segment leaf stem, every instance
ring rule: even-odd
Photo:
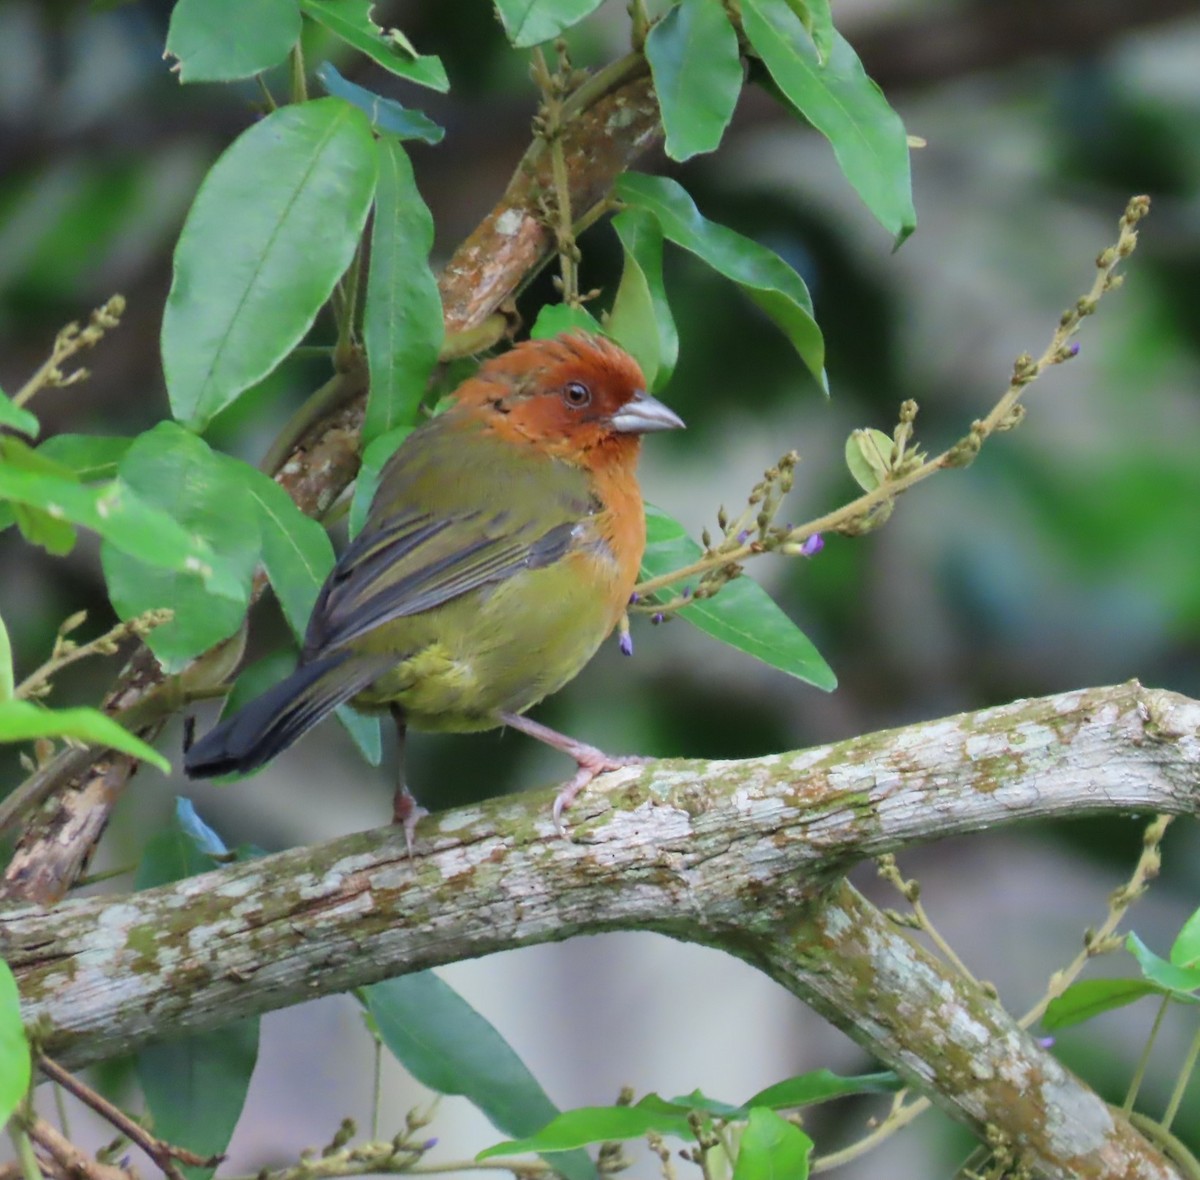
[[[1200,1055],[1200,1028],[1197,1028],[1167,1107],[1162,1119],[1162,1125],[1165,1130],[1169,1130],[1178,1111]]]
[[[290,58],[291,72],[291,94],[293,103],[301,103],[307,101],[308,97],[306,74],[302,43],[302,41],[297,41],[291,52]]]
[[[1154,1043],[1159,1032],[1170,1003],[1169,995],[1163,994],[1145,1045],[1140,1055],[1123,1104],[1122,1109],[1127,1115],[1131,1112],[1146,1071]]]
[[[43,1180],[43,1176],[32,1146],[29,1134],[15,1117],[10,1123],[9,1132],[20,1163],[24,1180]]]
[[[356,321],[361,281],[361,272],[366,238],[364,233],[359,240],[349,267],[340,284],[342,296],[338,301],[337,314],[338,335],[334,351],[334,366],[340,372],[350,370],[355,364]]]

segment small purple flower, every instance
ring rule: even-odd
[[[824,546],[823,534],[815,533],[802,543],[800,550],[801,556],[808,557],[814,556],[822,550]]]
[[[1070,356],[1073,357],[1077,356],[1080,350],[1080,343],[1077,341],[1071,343],[1070,347],[1068,351]]]
[[[1044,1049],[1050,1049],[1055,1044],[1056,1038],[1052,1036],[1048,1036],[1038,1039],[1037,1044]]]
[[[619,643],[621,653],[629,658],[634,654],[634,648],[632,636],[628,631],[620,633]]]
[[[744,529],[739,532],[736,537],[738,544],[744,544],[750,538],[750,530]]]
[[[438,1137],[434,1137],[427,1140],[422,1144],[420,1145],[420,1149],[423,1153],[429,1151],[436,1147],[439,1141]]]
[[[651,622],[656,625],[662,623],[664,620],[664,614],[660,612],[657,612],[651,616]]]
[[[691,597],[693,593],[693,588],[689,586],[684,588],[682,592],[682,597],[686,599]]]
[[[632,604],[636,604],[640,599],[640,594],[635,591],[630,594],[629,603]]]

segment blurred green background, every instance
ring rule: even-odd
[[[683,167],[651,161],[681,179],[703,212],[775,248],[806,276],[829,346],[830,401],[823,400],[778,332],[711,272],[679,253],[668,257],[668,289],[681,332],[681,363],[664,398],[689,421],[686,435],[650,439],[642,466],[645,496],[699,531],[722,503],[736,509],[762,470],[793,446],[803,458],[785,518],[800,524],[856,493],[841,456],[848,431],[867,425],[890,431],[903,398],[919,401],[918,436],[931,451],[954,440],[1000,396],[1017,353],[1042,350],[1062,309],[1084,291],[1129,195],[1147,192],[1155,202],[1125,284],[1083,328],[1080,356],[1033,386],[1023,427],[991,441],[970,470],[945,473],[905,497],[884,529],[861,539],[832,538],[813,561],[764,560],[750,569],[815,641],[842,681],[829,697],[718,646],[679,620],[658,629],[635,622],[636,657],[623,660],[614,643],[538,717],[616,751],[733,758],[799,747],[1017,698],[1130,679],[1200,697],[1200,8],[1181,2],[847,0],[833,15],[924,148],[913,155],[919,230],[897,254],[841,177],[826,143],[749,89],[721,151]],[[170,3],[107,5],[0,0],[0,386],[12,392],[46,356],[56,329],[120,291],[130,303],[124,326],[87,359],[89,382],[38,396],[44,430],[136,434],[168,413],[156,346],[173,242],[203,170],[253,118],[254,86],[179,86],[161,59]],[[647,935],[606,937],[497,957],[446,973],[512,1039],[561,1105],[611,1101],[619,1084],[681,1093],[697,1085],[731,1102],[801,1068],[866,1066],[855,1048],[746,967]],[[1137,853],[1141,823],[1129,816],[989,834],[912,852],[900,864],[925,881],[925,905],[965,959],[1018,1012],[1073,953]],[[440,147],[410,146],[418,181],[438,225],[434,261],[443,260],[497,199],[526,143],[534,101],[523,55],[509,50],[485,0],[377,4],[376,16],[446,62],[451,94],[417,91],[360,60],[338,61],[347,77],[424,109],[448,130]],[[388,771],[365,769],[332,723],[254,780],[230,789],[138,775],[97,863],[124,865],[183,790],[227,839],[278,848],[380,823],[388,816]],[[352,1011],[335,1001],[275,1016],[235,1154],[248,1168],[278,1161],[363,1108],[370,1085]],[[13,634],[19,675],[45,658],[61,620],[86,607],[88,637],[109,624],[95,546],[86,540],[65,560],[32,551],[10,530],[0,535],[0,611]],[[561,777],[562,760],[517,735],[415,739],[409,778],[435,808]],[[292,363],[217,423],[212,440],[256,462],[289,412],[324,378],[319,363]],[[1117,1100],[1153,1013],[1139,1007],[1064,1033],[1057,1046],[1066,1061]],[[1160,953],[1200,897],[1195,824],[1179,820],[1168,835],[1164,877],[1131,922]],[[858,1177],[951,1175],[968,1141],[936,1116],[841,1174]],[[623,5],[611,0],[571,38],[577,64],[598,65],[621,53],[628,34]],[[615,234],[599,225],[584,237],[583,285],[613,289],[621,261]],[[487,1144],[492,1133],[448,1102],[434,1130],[457,1156]],[[115,669],[93,662],[60,682],[57,703],[94,702]],[[813,1121],[820,1149],[850,1139],[873,1107],[863,1103]],[[1144,1093],[1163,1103],[1181,1033],[1167,1037]],[[285,641],[270,606],[254,616],[256,653]],[[521,302],[528,321],[552,292],[544,275]],[[1195,1150],[1199,1092],[1176,1124]],[[301,1101],[289,1086],[298,1068],[312,1072],[316,1091]],[[20,777],[12,757],[0,759],[0,787]],[[855,877],[891,906],[866,866]],[[395,1103],[412,1102],[400,1078],[390,1081]],[[177,728],[163,747],[178,762]]]

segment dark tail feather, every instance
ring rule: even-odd
[[[309,662],[204,735],[185,754],[184,769],[189,778],[206,778],[235,773],[246,774],[264,765],[339,706],[361,691],[391,665],[391,659],[364,659],[346,652]]]

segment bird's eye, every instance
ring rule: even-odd
[[[590,404],[592,397],[591,392],[587,385],[577,381],[573,381],[566,384],[563,389],[562,396],[567,406],[574,409],[580,409]]]

